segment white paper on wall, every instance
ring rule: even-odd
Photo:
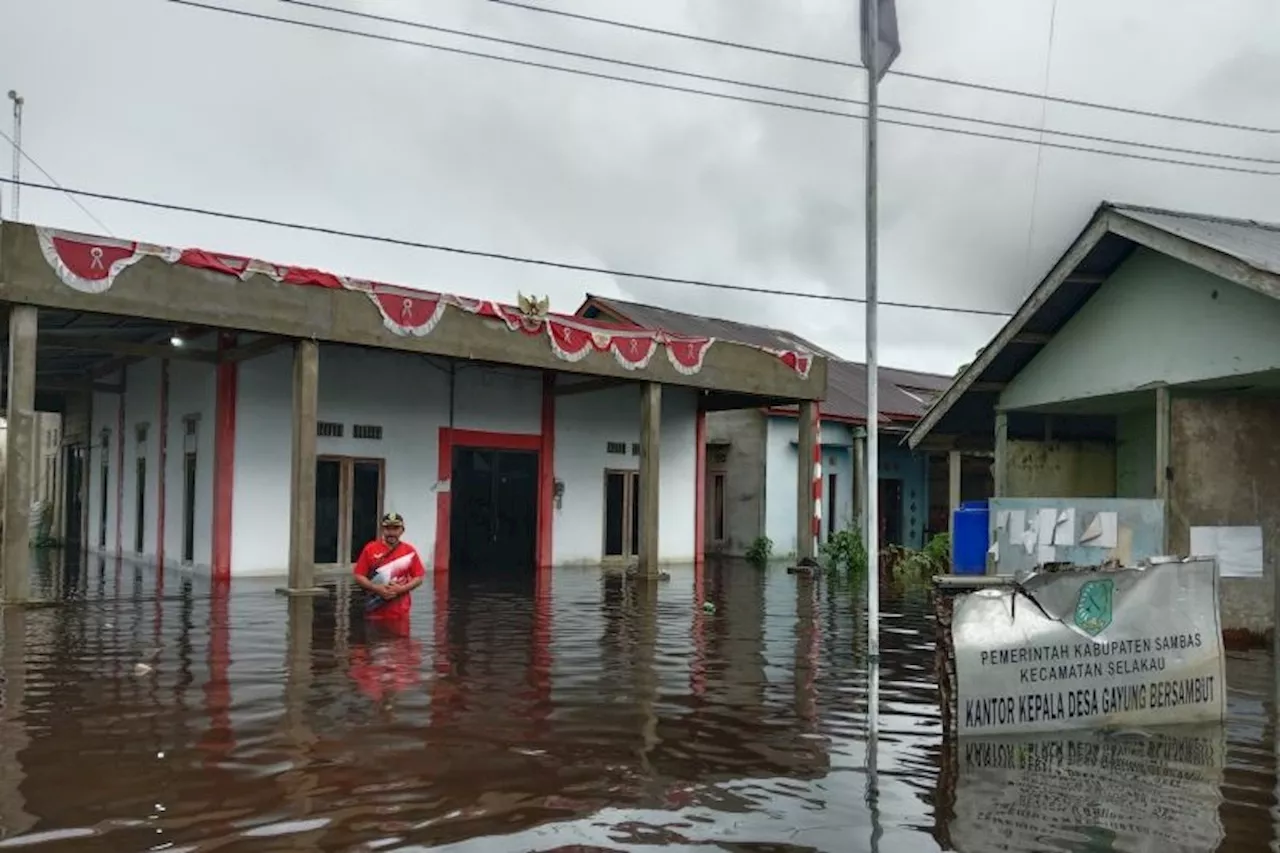
[[[1055,508],[1043,508],[1038,511],[1037,520],[1037,542],[1041,545],[1052,545],[1058,512]]]
[[[1051,545],[1046,545],[1042,544],[1038,546],[1037,555],[1037,564],[1042,566],[1056,561],[1056,555],[1055,548]]]
[[[1075,544],[1075,518],[1076,512],[1074,508],[1067,508],[1058,513],[1052,544],[1056,546],[1071,546]]]
[[[1193,556],[1214,556],[1218,560],[1220,576],[1225,577],[1262,577],[1264,560],[1262,531],[1260,526],[1225,527],[1190,527],[1190,549]]]
[[[1026,525],[1024,510],[1009,510],[1007,526],[1010,543],[1016,547],[1022,544],[1022,540]]]
[[[1080,538],[1080,544],[1084,546],[1108,549],[1114,549],[1117,545],[1117,533],[1118,523],[1117,512],[1098,512],[1086,527]]]
[[[997,531],[1004,531],[1008,529],[1010,514],[1010,510],[1001,510],[997,512]]]
[[[1033,524],[1025,529],[1022,533],[1022,544],[1027,555],[1032,555],[1035,551],[1037,543],[1037,531],[1035,525]]]

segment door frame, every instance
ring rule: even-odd
[[[436,531],[433,556],[436,571],[447,573],[450,563],[450,532],[452,501],[451,489],[454,447],[532,452],[538,455],[538,482],[536,516],[536,570],[549,567],[552,561],[551,546],[553,484],[550,455],[547,451],[547,437],[543,434],[497,432],[439,427],[436,496]]]
[[[634,562],[638,559],[638,554],[611,555],[607,553],[607,525],[608,483],[610,475],[620,475],[624,476],[622,532],[623,546],[625,552],[632,541],[639,542],[635,531],[631,530],[634,503],[639,500],[638,478],[639,474],[638,468],[605,468],[602,473],[601,487],[602,493],[601,564],[607,566],[625,565]],[[634,489],[632,483],[637,484]]]
[[[379,481],[377,505],[377,517],[380,519],[384,510],[386,483],[386,458],[355,456],[336,454],[318,454],[316,458],[317,465],[321,462],[335,462],[339,464],[339,486],[338,507],[339,511],[338,552],[339,561],[335,563],[316,563],[316,569],[323,571],[333,571],[350,568],[352,564],[349,560],[351,549],[350,540],[353,468],[356,463],[375,464],[379,470]]]

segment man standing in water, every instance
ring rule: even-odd
[[[365,614],[367,620],[388,626],[398,623],[407,623],[411,606],[410,593],[421,585],[425,576],[425,568],[416,549],[402,539],[405,523],[399,513],[388,513],[381,520],[382,538],[369,542],[362,550],[354,570],[354,581],[367,592]]]

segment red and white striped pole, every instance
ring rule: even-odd
[[[823,488],[821,458],[820,411],[820,405],[813,406],[814,416],[813,482],[814,511],[812,524],[813,546],[813,554],[816,559],[819,552],[821,535],[822,499]]]

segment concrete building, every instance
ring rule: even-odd
[[[796,406],[772,406],[711,413],[707,420],[706,518],[708,551],[741,557],[759,536],[768,536],[777,555],[798,553],[800,510],[796,493],[800,432]],[[641,327],[652,325],[688,335],[737,340],[769,350],[812,352],[828,359],[828,390],[820,406],[821,487],[820,542],[838,531],[860,523],[866,436],[865,365],[845,361],[793,333],[591,295],[577,313],[582,317]],[[880,369],[880,527],[882,544],[921,547],[931,533],[946,531],[946,488],[931,490],[931,475],[946,476],[944,458],[904,448],[902,439],[924,413],[930,401],[949,386],[951,377],[884,368]],[[939,502],[940,514],[930,501]]]
[[[1188,555],[1193,527],[1261,527],[1263,543],[1262,575],[1223,579],[1223,627],[1259,634],[1272,627],[1280,540],[1280,258],[1280,225],[1107,203],[1099,207],[1088,224],[1002,330],[938,400],[908,439],[913,448],[988,450],[995,454],[995,495],[1013,497],[1112,497],[1163,500],[1167,553]]]
[[[70,466],[63,524],[91,551],[158,564],[207,568],[216,576],[285,574],[292,590],[310,589],[315,567],[346,567],[387,509],[405,515],[409,534],[442,574],[500,564],[515,568],[634,561],[649,575],[663,562],[696,562],[703,552],[703,437],[707,413],[741,406],[812,405],[826,390],[826,360],[801,351],[778,351],[657,328],[621,327],[548,312],[533,299],[510,305],[394,286],[200,250],[182,250],[6,223],[0,233],[0,297],[8,311],[8,460],[29,460],[35,450],[35,410],[62,412]],[[31,476],[6,477],[4,560],[8,598],[24,598]]]

